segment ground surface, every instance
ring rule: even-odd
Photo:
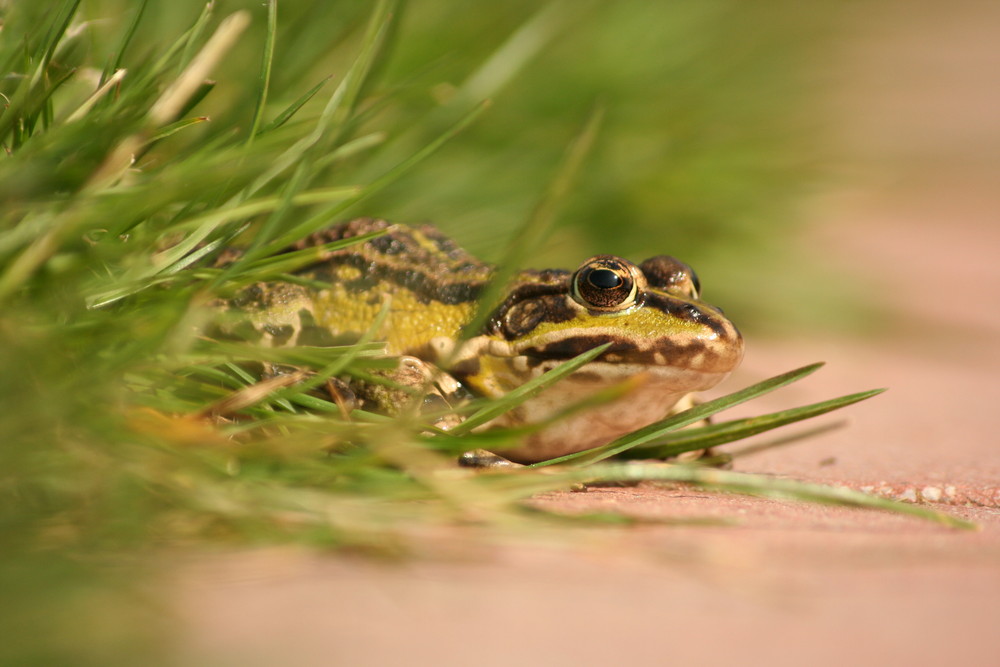
[[[355,665],[660,664],[1000,664],[1000,462],[996,379],[1000,366],[1000,182],[999,88],[990,79],[1000,68],[995,36],[998,13],[986,3],[923,7],[921,12],[884,2],[860,7],[855,38],[842,44],[829,105],[852,168],[851,186],[812,204],[813,229],[803,243],[850,272],[863,272],[873,289],[890,295],[897,332],[865,341],[814,337],[752,345],[732,388],[817,359],[830,362],[819,374],[768,399],[770,406],[789,406],[882,385],[890,392],[850,409],[850,425],[802,444],[739,459],[736,469],[840,483],[902,497],[938,500],[941,507],[981,523],[981,532],[962,532],[885,514],[649,487],[604,489],[545,496],[538,503],[567,510],[610,509],[640,516],[738,519],[737,525],[657,525],[589,531],[576,548],[530,537],[516,545],[481,543],[452,534],[441,539],[452,558],[391,564],[278,550],[208,557],[183,567],[175,582],[183,663],[223,665]]]

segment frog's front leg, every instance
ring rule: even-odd
[[[412,414],[432,415],[429,425],[442,430],[449,430],[462,422],[463,418],[451,410],[464,402],[467,393],[459,382],[431,364],[416,357],[405,355],[398,358],[398,363],[395,368],[373,373],[388,382],[354,380],[351,385],[354,394],[363,401],[364,406],[372,411],[393,416]]]
[[[442,371],[436,366],[413,356],[401,356],[395,369],[379,372],[379,376],[391,382],[386,384],[358,381],[351,386],[356,396],[364,400],[367,407],[384,414],[399,415],[415,410],[424,415],[433,415],[430,425],[443,430],[449,430],[464,421],[464,417],[451,410],[465,402],[470,395],[464,386],[451,375]],[[464,453],[456,462],[463,467],[494,470],[524,467],[494,453],[481,448]]]

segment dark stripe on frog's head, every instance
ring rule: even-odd
[[[709,328],[718,336],[725,336],[732,328],[732,324],[716,309],[704,303],[693,303],[658,291],[648,290],[641,299],[641,306],[645,308],[653,308],[680,320],[705,326]]]
[[[632,341],[626,338],[609,340],[607,336],[581,334],[540,345],[521,348],[518,353],[527,356],[530,367],[554,360],[567,360],[611,341],[611,346],[594,361],[599,362],[633,364],[652,367],[667,366],[709,372],[728,372],[737,365],[742,355],[742,346],[715,346],[704,340],[694,339],[677,342],[667,337],[655,340]]]

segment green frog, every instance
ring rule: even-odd
[[[297,272],[303,283],[263,282],[247,288],[230,303],[247,313],[263,343],[271,345],[330,345],[360,337],[384,316],[376,335],[390,355],[400,358],[398,381],[421,385],[446,400],[464,391],[477,396],[498,397],[587,350],[611,343],[600,356],[487,425],[508,427],[538,423],[605,388],[635,377],[634,387],[626,396],[567,416],[526,437],[518,447],[497,452],[512,462],[532,463],[599,446],[690,405],[690,394],[716,385],[741,362],[743,337],[720,310],[700,300],[698,279],[690,266],[663,254],[637,264],[616,256],[598,255],[587,259],[573,272],[560,269],[526,270],[517,274],[481,329],[459,342],[494,268],[476,259],[432,226],[406,226],[363,217],[315,234],[294,245],[296,251],[375,232],[377,236],[343,249],[320,253],[317,262]],[[392,412],[393,406],[390,392],[381,394],[380,408]]]

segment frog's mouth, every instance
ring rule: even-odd
[[[597,364],[620,366],[619,375],[634,369],[650,370],[661,369],[687,370],[707,374],[727,374],[738,366],[743,356],[743,339],[734,326],[727,327],[695,335],[648,338],[624,338],[615,330],[590,329],[586,333],[567,336],[545,335],[510,345],[509,356],[525,357],[529,366],[546,365],[550,362],[560,363],[607,343],[611,346],[586,367]]]

